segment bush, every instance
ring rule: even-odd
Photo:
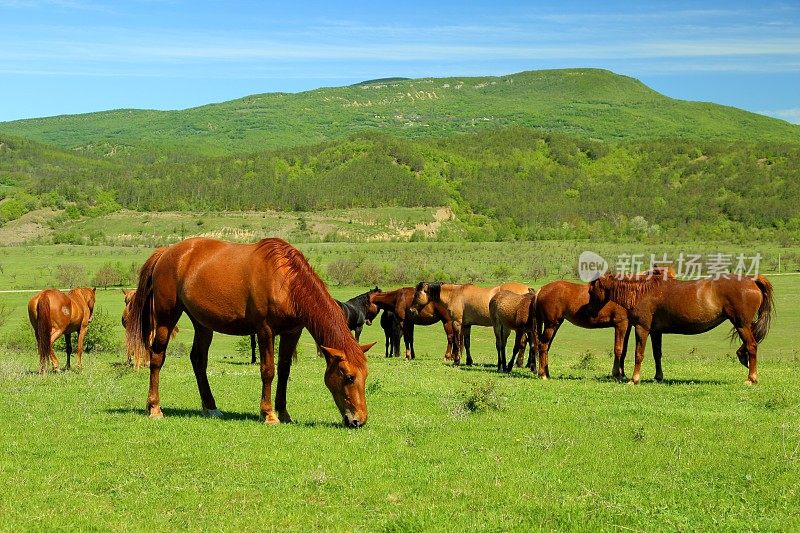
[[[56,283],[59,287],[66,288],[72,288],[85,285],[86,283],[86,274],[84,269],[82,266],[75,264],[59,264],[56,268],[55,277]]]
[[[483,383],[476,383],[472,384],[469,390],[464,393],[461,400],[452,411],[453,416],[458,417],[462,417],[470,413],[480,412],[488,410],[499,410],[501,406],[501,400],[497,392],[495,380],[488,380]]]
[[[333,261],[327,266],[327,273],[330,280],[337,285],[354,285],[354,275],[361,262],[361,261],[354,258],[341,258]]]
[[[131,285],[131,271],[122,266],[119,262],[114,263],[108,262],[103,265],[96,271],[92,280],[92,285],[96,287],[102,287],[104,288],[113,286],[116,287]]]

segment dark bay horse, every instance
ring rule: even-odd
[[[369,295],[373,293],[381,292],[379,288],[375,287],[367,292],[354,297],[344,302],[336,300],[342,311],[348,324],[349,329],[354,332],[356,341],[358,341],[364,325],[371,325],[372,321],[377,315],[379,311],[378,307],[370,301]]]
[[[147,407],[150,417],[161,417],[159,390],[159,378],[171,332],[184,311],[194,324],[194,339],[190,356],[204,412],[211,416],[220,417],[207,377],[208,350],[214,332],[240,336],[255,334],[258,340],[262,386],[260,410],[263,421],[271,424],[291,421],[286,405],[286,391],[292,360],[302,329],[306,327],[326,357],[325,380],[346,427],[359,427],[367,421],[365,382],[368,373],[365,352],[375,343],[360,347],[351,335],[340,309],[300,251],[281,239],[270,238],[251,244],[238,244],[203,238],[192,238],[154,252],[140,270],[138,288],[129,310],[128,341],[148,350],[150,355],[150,382]],[[278,381],[273,410],[271,387],[275,375],[274,346],[276,336],[281,337],[278,352]]]
[[[494,295],[501,290],[506,290],[519,294],[527,294],[529,289],[527,285],[512,282],[489,288],[484,288],[469,284],[457,284],[433,282],[420,282],[416,287],[410,308],[411,314],[417,313],[430,304],[441,304],[446,310],[453,324],[453,337],[454,341],[453,360],[454,365],[460,364],[460,353],[463,346],[467,356],[466,364],[471,366],[472,360],[470,349],[470,329],[474,325],[493,327],[489,307],[489,302]]]
[[[608,301],[599,309],[590,308],[589,285],[560,280],[545,285],[538,290],[536,309],[538,328],[539,377],[549,379],[549,350],[558,330],[565,319],[576,326],[589,329],[600,328],[614,328],[614,361],[612,371],[612,378],[624,379],[624,361],[631,328],[626,310],[612,301]],[[536,361],[529,361],[529,365],[533,369]]]
[[[655,381],[664,379],[661,366],[662,346],[662,333],[697,334],[711,330],[727,320],[733,324],[732,339],[737,333],[743,344],[736,352],[740,363],[749,369],[746,384],[757,384],[757,346],[767,335],[774,310],[772,285],[764,276],[744,277],[731,275],[693,281],[683,281],[659,275],[616,276],[607,274],[590,283],[590,298],[593,306],[599,307],[610,300],[625,308],[636,335],[636,350],[633,383],[639,383],[641,366],[648,334],[653,340],[653,353],[656,366]]]
[[[381,315],[380,324],[384,332],[385,338],[385,357],[400,357],[400,340],[402,335],[402,331],[400,321],[396,314],[390,310],[384,309]]]
[[[431,325],[442,321],[447,339],[447,346],[444,359],[450,359],[455,341],[453,336],[452,323],[446,309],[441,304],[432,304],[418,310],[413,317],[408,314],[413,298],[415,289],[410,286],[387,292],[370,293],[370,302],[374,304],[380,309],[392,311],[400,322],[405,345],[405,356],[407,360],[415,359],[414,342],[414,325]]]
[[[40,362],[39,367],[39,373],[44,374],[47,369],[46,361],[48,356],[54,371],[59,371],[59,362],[53,349],[53,344],[61,335],[65,335],[66,353],[67,357],[66,368],[70,370],[72,349],[71,334],[78,331],[77,344],[77,367],[81,367],[84,340],[88,326],[92,319],[96,296],[96,288],[74,288],[66,294],[56,289],[45,289],[31,298],[28,304],[28,311],[30,322],[34,330]]]

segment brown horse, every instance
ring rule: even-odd
[[[374,304],[380,309],[394,313],[399,321],[405,343],[405,356],[407,360],[415,359],[414,342],[414,325],[420,325],[424,326],[435,324],[442,321],[447,339],[447,346],[444,358],[450,360],[454,343],[452,323],[446,309],[440,304],[432,304],[423,308],[412,317],[408,314],[415,291],[414,287],[405,287],[387,292],[376,292],[370,293],[370,304]]]
[[[492,327],[492,322],[489,310],[489,302],[494,295],[501,290],[508,290],[517,294],[527,294],[529,289],[527,285],[516,283],[509,283],[489,288],[483,288],[470,284],[454,284],[434,282],[420,282],[416,287],[410,310],[412,316],[431,303],[441,303],[447,311],[452,321],[454,341],[453,360],[454,365],[460,364],[460,354],[462,347],[466,349],[467,365],[472,365],[472,359],[470,349],[470,328],[474,325]]]
[[[522,295],[506,290],[501,290],[490,299],[489,308],[495,336],[498,356],[497,370],[508,372],[512,370],[514,362],[519,353],[519,367],[526,344],[530,344],[530,354],[529,359],[535,361],[535,348],[538,344],[537,337],[536,314],[536,292],[532,290]],[[511,331],[515,332],[514,348],[511,359],[506,364],[506,344]]]
[[[697,334],[711,330],[727,320],[733,324],[732,339],[737,333],[743,344],[736,352],[740,363],[749,368],[746,384],[757,384],[757,346],[765,337],[768,332],[774,309],[772,284],[764,277],[759,275],[754,277],[727,276],[693,281],[681,281],[670,277],[657,275],[616,276],[607,274],[590,283],[591,305],[597,308],[611,300],[626,309],[629,320],[635,329],[636,341],[635,367],[632,380],[636,385],[640,380],[640,371],[648,334],[653,340],[653,351],[656,367],[655,381],[664,379],[661,366],[662,333]]]
[[[614,328],[614,362],[611,376],[617,379],[624,379],[624,361],[631,328],[625,309],[612,301],[607,302],[598,310],[590,308],[589,284],[582,284],[559,280],[545,285],[537,292],[536,314],[539,330],[538,340],[539,366],[539,376],[545,379],[549,378],[549,350],[559,328],[565,319],[575,325],[586,329],[603,328]],[[535,361],[529,360],[529,367],[535,369]]]
[[[74,288],[66,294],[56,289],[45,289],[29,300],[28,307],[29,318],[35,334],[40,361],[39,374],[46,373],[46,360],[49,356],[54,371],[59,371],[59,362],[52,347],[54,342],[63,334],[65,338],[67,359],[66,368],[70,370],[72,349],[71,336],[72,332],[78,332],[77,345],[77,366],[82,368],[82,359],[84,339],[88,326],[92,319],[96,296],[96,288]]]
[[[342,312],[301,252],[283,240],[270,238],[251,244],[238,244],[202,238],[192,238],[154,252],[141,268],[137,291],[131,305],[128,325],[129,341],[150,352],[150,383],[147,407],[150,417],[160,417],[159,378],[171,332],[184,311],[194,324],[194,338],[190,357],[197,382],[204,413],[216,417],[222,416],[216,405],[207,377],[208,349],[215,331],[232,335],[256,334],[258,341],[262,387],[260,410],[263,421],[271,424],[291,421],[286,405],[286,391],[293,355],[303,328],[308,330],[325,355],[327,364],[324,379],[347,427],[360,427],[368,420],[365,386],[368,371],[365,353],[373,344],[360,347],[350,334]],[[275,410],[271,400],[271,385],[275,375],[274,344],[275,336],[280,336]]]

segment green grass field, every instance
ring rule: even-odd
[[[362,340],[380,342],[370,353],[367,392],[370,420],[362,430],[341,429],[339,414],[323,381],[324,364],[305,333],[289,385],[288,402],[295,424],[267,427],[258,422],[260,375],[236,349],[237,337],[215,336],[208,373],[224,421],[201,418],[197,390],[185,347],[191,344],[191,325],[185,320],[162,372],[161,391],[165,420],[152,422],[144,414],[148,372],[135,372],[123,365],[124,353],[87,354],[83,370],[38,376],[36,352],[0,352],[0,530],[98,529],[103,530],[218,530],[309,529],[405,531],[428,530],[791,530],[800,528],[800,386],[796,377],[800,354],[795,335],[800,313],[800,276],[773,276],[778,314],[771,332],[759,349],[759,385],[743,386],[747,372],[736,360],[725,326],[700,336],[665,336],[665,383],[621,384],[610,381],[612,332],[562,327],[551,351],[551,381],[542,382],[519,368],[510,375],[496,375],[493,336],[488,328],[473,328],[474,367],[453,368],[443,362],[444,337],[440,326],[417,329],[418,360],[384,359],[382,332],[377,324],[365,329]],[[148,249],[22,247],[3,249],[4,287],[14,271],[25,283],[22,272],[60,254],[79,261],[143,260]],[[0,338],[23,327],[28,293],[2,293],[0,303],[9,311]],[[116,318],[123,307],[120,291],[99,291],[97,309]],[[485,248],[484,263],[514,259],[512,243]],[[363,291],[365,287],[332,287],[333,296],[344,299]],[[649,349],[643,372],[649,379],[654,371]]]

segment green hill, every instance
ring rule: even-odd
[[[495,127],[520,126],[536,130],[563,133],[577,138],[607,140],[635,140],[665,138],[800,142],[800,127],[771,118],[716,104],[675,100],[660,94],[632,78],[593,68],[525,72],[498,77],[476,77],[375,80],[347,87],[324,88],[296,94],[274,93],[253,95],[236,100],[178,111],[160,111],[128,109],[0,123],[0,133],[29,138],[95,156],[104,156],[144,161],[166,156],[172,160],[206,156],[217,156],[305,145],[344,138],[363,130],[380,131],[408,138],[437,137]]]

